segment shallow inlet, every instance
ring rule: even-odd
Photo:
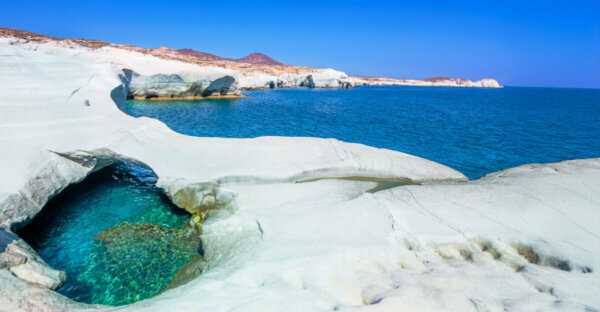
[[[66,272],[67,280],[58,292],[76,301],[95,304],[123,305],[154,296],[169,285],[180,268],[198,255],[200,242],[198,229],[189,225],[189,214],[173,205],[167,197],[155,186],[156,177],[150,170],[134,165],[120,163],[108,167],[90,175],[83,182],[70,186],[50,201],[33,221],[18,232],[43,258],[52,267]]]

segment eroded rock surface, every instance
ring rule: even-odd
[[[158,177],[158,184],[177,205],[207,217],[200,236],[204,255],[201,264],[189,271],[203,273],[153,298],[118,308],[122,310],[203,310],[278,311],[283,307],[299,311],[363,310],[368,311],[412,310],[427,311],[451,310],[462,311],[600,310],[600,270],[600,159],[569,161],[555,164],[527,165],[492,174],[472,182],[451,168],[408,154],[327,139],[268,137],[249,139],[197,138],[176,134],[156,119],[127,117],[116,105],[126,97],[128,69],[143,76],[176,74],[194,69],[217,79],[233,72],[226,68],[208,68],[107,46],[92,49],[47,42],[25,42],[12,38],[0,38],[0,82],[3,100],[0,104],[0,138],[3,143],[0,186],[0,223],[6,234],[32,219],[50,198],[69,184],[82,179],[97,168],[114,161],[133,161],[152,169]],[[35,270],[34,265],[21,267],[20,278],[9,270],[35,260],[34,252],[19,257],[6,247],[0,254],[0,307],[13,311],[46,310],[115,309],[78,304],[50,290],[54,284],[27,280]],[[378,180],[412,180],[423,184],[396,187],[369,194]],[[328,179],[338,177],[369,177],[363,181]],[[16,241],[11,233],[3,238],[8,247]],[[145,237],[152,237],[157,232],[150,226]]]
[[[349,77],[355,85],[390,86],[390,85],[411,86],[432,86],[455,87],[464,87],[487,88],[501,88],[502,86],[495,79],[487,78],[475,81],[457,78],[437,77],[422,80],[408,79],[397,79],[389,78],[371,77],[351,76]]]
[[[237,80],[232,76],[226,76],[212,80],[207,79],[201,76],[197,76],[189,74],[170,74],[172,75],[157,74],[149,76],[143,76],[136,73],[135,72],[129,85],[129,93],[132,98],[141,100],[152,99],[199,99],[214,96],[240,96],[240,90]]]
[[[474,87],[495,88],[502,87],[496,80],[487,78],[476,81],[471,81],[464,79],[441,77],[436,77],[423,80],[373,77],[348,76],[342,72],[331,69],[321,69],[299,66],[284,65],[261,53],[253,53],[243,58],[237,59],[223,58],[212,54],[186,49],[177,50],[166,47],[146,49],[130,45],[118,45],[96,40],[52,38],[53,37],[12,29],[0,27],[0,37],[17,38],[23,42],[38,43],[56,43],[63,46],[74,47],[82,47],[104,51],[110,48],[132,52],[169,60],[174,60],[190,64],[195,64],[206,67],[231,69],[229,75],[234,77],[240,89],[248,90],[302,86],[316,88],[351,88],[357,85],[405,85]],[[181,82],[159,91],[155,88],[151,88],[155,92],[143,93],[146,87],[152,86],[154,82],[148,81],[141,81],[137,89],[137,98],[153,98],[158,99],[175,97],[185,99],[199,99],[194,87],[190,88],[192,84],[203,84],[204,78],[195,80],[183,77]],[[239,89],[235,91],[233,83],[226,94],[233,95],[239,94]],[[188,75],[193,71],[180,72],[176,75]],[[146,77],[142,80],[156,80],[158,79]],[[168,70],[163,70],[162,74],[167,74]],[[211,91],[215,96],[217,91]],[[219,88],[222,94],[223,88]],[[162,82],[166,80],[161,77]]]

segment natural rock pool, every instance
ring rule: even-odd
[[[83,182],[70,186],[50,201],[33,221],[18,232],[43,258],[52,267],[66,272],[67,280],[58,292],[78,302],[113,305],[123,305],[154,296],[168,286],[179,269],[198,255],[200,242],[198,229],[189,225],[190,215],[182,209],[175,207],[165,195],[155,186],[156,178],[152,171],[138,166],[120,163],[110,166],[90,175]]]

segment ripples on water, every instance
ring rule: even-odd
[[[567,159],[600,157],[600,89],[510,88],[498,89],[428,87],[358,87],[353,89],[318,89],[296,88],[246,92],[251,98],[229,100],[177,101],[156,102],[130,101],[126,108],[129,115],[151,117],[161,120],[174,130],[187,135],[242,138],[272,135],[283,136],[307,136],[331,138],[410,153],[448,165],[475,179],[492,172],[528,163],[553,162]]]

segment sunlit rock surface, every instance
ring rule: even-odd
[[[466,87],[489,88],[501,88],[502,86],[495,79],[487,78],[475,81],[465,79],[441,77],[428,78],[423,80],[409,79],[396,79],[390,78],[370,77],[350,76],[350,78],[355,85],[365,85],[384,86],[395,85],[418,86],[432,86],[455,87]]]
[[[166,47],[146,49],[130,45],[121,45],[95,40],[56,38],[24,31],[0,27],[0,37],[9,38],[9,44],[16,44],[33,49],[44,46],[52,46],[80,51],[92,52],[98,62],[101,58],[106,62],[126,64],[128,71],[125,72],[131,97],[141,99],[199,99],[211,96],[235,96],[240,94],[240,90],[286,87],[338,88],[350,88],[354,86],[353,81],[345,73],[331,69],[322,69],[299,66],[283,65],[263,55],[254,53],[238,60],[228,59],[187,49],[177,50]]]
[[[331,69],[318,69],[306,74],[286,73],[276,75],[258,72],[252,72],[242,73],[240,77],[240,83],[244,89],[277,88],[297,86],[315,88],[350,88],[354,87],[353,81],[349,79],[345,73]]]
[[[194,75],[189,73],[181,74],[172,74],[168,75],[162,74],[157,74],[149,76],[144,76],[134,73],[129,84],[129,92],[130,96],[136,99],[151,99],[162,98],[160,99],[174,98],[195,99],[213,96],[240,95],[240,90],[238,83],[234,77],[228,75],[218,78],[212,80],[201,75]]]
[[[231,74],[232,69],[203,67],[110,47],[95,50],[53,43],[23,43],[13,38],[0,38],[0,120],[2,151],[0,193],[0,308],[11,311],[48,310],[115,309],[76,303],[51,290],[61,275],[50,268],[43,268],[44,261],[12,232],[33,218],[54,194],[91,173],[116,161],[130,162],[151,168],[159,178],[158,184],[176,205],[207,217],[201,233],[205,267],[188,269],[201,275],[181,273],[185,282],[150,299],[117,308],[123,310],[281,311],[367,310],[462,311],[600,310],[600,159],[578,160],[554,164],[521,166],[469,182],[460,173],[445,166],[407,154],[327,139],[271,137],[251,139],[198,138],[177,134],[155,119],[129,117],[119,110],[129,91],[132,71],[144,76],[177,74],[192,71],[216,78]],[[369,194],[377,182],[320,178],[365,177],[426,182],[421,185],[401,186]]]

